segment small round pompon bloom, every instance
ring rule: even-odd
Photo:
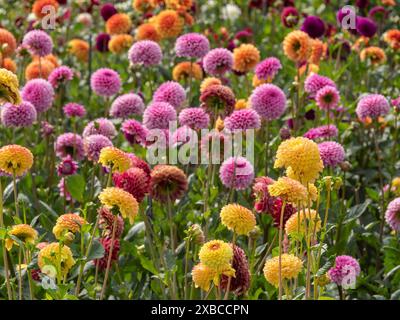
[[[173,106],[176,109],[180,108],[184,102],[186,98],[186,94],[185,90],[178,82],[172,81],[167,81],[159,86],[154,93],[153,98],[153,102],[166,102]]]
[[[90,161],[97,163],[98,161],[101,150],[106,147],[112,147],[113,145],[109,138],[103,135],[99,134],[94,134],[88,136],[84,138],[84,151],[85,155],[88,159]]]
[[[109,119],[105,118],[98,118],[88,123],[85,127],[82,134],[83,137],[87,137],[94,134],[100,134],[112,139],[116,136],[117,136],[117,132],[113,123]]]
[[[54,99],[55,94],[52,85],[47,81],[43,79],[34,79],[27,82],[23,88],[21,95],[24,101],[27,101],[33,104],[38,114],[39,113],[44,112],[48,110],[52,106]]]
[[[307,61],[311,52],[311,39],[308,34],[300,30],[296,30],[289,33],[285,38],[283,42],[283,46],[284,54],[291,60],[296,62],[300,62]]]
[[[58,217],[55,225],[52,230],[54,235],[55,235],[56,239],[61,239],[67,232],[76,233],[80,231],[82,226],[86,224],[87,223],[85,219],[76,214],[72,213],[68,213],[62,215]]]
[[[319,90],[326,86],[329,86],[336,87],[336,85],[334,81],[327,77],[319,75],[315,73],[311,73],[306,79],[304,85],[305,91],[309,94],[310,98],[314,98]]]
[[[204,129],[208,127],[210,120],[210,118],[208,114],[201,108],[184,108],[179,114],[179,124],[182,126],[187,126],[193,130]]]
[[[356,280],[355,277],[359,275],[361,270],[358,261],[352,257],[345,255],[341,256],[337,256],[335,260],[335,266],[328,271],[328,275],[331,281],[339,285],[343,285],[348,283],[344,283],[344,282],[349,275],[353,275],[354,279],[347,279],[348,280]]]
[[[48,78],[49,83],[55,88],[56,88],[65,83],[72,80],[74,75],[73,71],[68,67],[66,66],[61,66],[56,68],[55,68],[50,74]]]
[[[285,230],[286,234],[296,236],[300,235],[305,236],[307,230],[307,236],[311,236],[314,232],[318,232],[321,228],[321,220],[318,213],[314,210],[305,209],[307,210],[302,210],[294,214],[286,221],[285,226]]]
[[[154,21],[157,32],[163,39],[172,38],[176,37],[182,32],[184,25],[184,19],[180,16],[178,12],[174,10],[162,10],[154,19]]]
[[[208,52],[203,59],[203,66],[205,71],[209,74],[213,76],[219,76],[231,70],[233,65],[233,57],[232,53],[228,50],[224,48],[217,48]]]
[[[99,198],[102,205],[111,210],[116,207],[124,218],[128,218],[130,223],[133,224],[135,218],[138,213],[139,209],[138,203],[134,197],[128,192],[122,189],[114,187],[110,187],[105,189],[100,193]]]
[[[219,173],[220,178],[225,187],[229,188],[233,188],[237,190],[241,190],[245,189],[250,186],[253,181],[254,177],[254,169],[251,163],[245,158],[240,156],[238,157],[231,157],[225,160],[221,165]]]
[[[158,165],[153,168],[151,175],[151,184],[150,188],[152,197],[156,200],[163,203],[172,202],[180,198],[184,195],[188,188],[188,183],[187,178],[184,172],[179,168],[175,166],[167,165]]]
[[[282,279],[295,279],[302,270],[302,262],[299,258],[294,255],[285,253],[281,255],[281,269]],[[264,275],[267,281],[276,287],[280,286],[279,285],[279,256],[276,256],[271,259],[267,260],[264,267]]]
[[[127,118],[132,115],[138,115],[142,114],[145,107],[142,98],[138,95],[133,93],[129,93],[120,96],[115,99],[111,106],[110,111],[110,115],[115,118]]]
[[[129,34],[130,31],[132,27],[132,22],[130,16],[124,13],[117,13],[113,15],[106,21],[106,32],[111,35],[124,34]]]
[[[63,158],[69,155],[79,160],[83,159],[84,155],[83,139],[80,135],[72,133],[64,133],[57,138],[55,145],[56,155],[61,158]]]
[[[86,110],[84,106],[77,103],[70,102],[72,103],[68,103],[63,107],[63,111],[66,116],[66,117],[71,118],[76,117],[81,118],[85,116],[86,114]]]
[[[250,102],[251,108],[255,110],[261,117],[269,121],[274,120],[278,118],[284,113],[286,106],[287,101],[284,92],[278,87],[272,84],[264,84],[259,86],[255,89],[250,97]]]
[[[337,108],[339,101],[340,98],[338,90],[333,86],[324,86],[324,87],[317,91],[315,99],[317,104],[320,109],[325,110],[332,110]]]
[[[128,52],[128,56],[130,61],[133,65],[142,65],[147,67],[160,64],[162,59],[162,54],[161,47],[156,42],[149,40],[142,40],[135,43],[131,47]]]
[[[345,151],[342,145],[336,142],[332,141],[327,141],[319,144],[318,143],[318,147],[320,154],[321,158],[324,164],[324,166],[328,166],[335,167],[341,163],[345,160]]]
[[[56,242],[49,244],[40,250],[38,257],[38,265],[42,272],[43,272],[45,266],[50,265],[57,268],[61,263],[61,268],[60,272],[63,277],[66,276],[75,263],[72,253],[69,247]]]
[[[175,45],[175,50],[177,57],[196,58],[201,58],[205,56],[210,49],[210,44],[207,38],[203,35],[196,33],[189,33],[181,36],[177,38]]]
[[[231,269],[230,263],[233,256],[233,251],[231,246],[227,243],[221,240],[213,240],[204,244],[201,248],[199,252],[199,258],[201,263],[206,266],[214,270],[219,273],[223,272],[223,271]]]
[[[43,57],[51,54],[53,47],[53,43],[51,37],[45,32],[41,30],[32,30],[25,34],[22,42],[24,46],[26,46],[32,55],[36,55],[40,57]]]
[[[143,124],[149,129],[168,129],[170,121],[175,121],[177,117],[176,112],[173,106],[166,102],[154,102],[147,107],[144,112],[143,117]]]
[[[222,224],[226,226],[230,230],[234,232],[239,235],[247,235],[254,228],[256,224],[256,220],[254,214],[248,209],[238,204],[228,204],[221,209],[220,216]]]
[[[129,169],[131,163],[130,159],[127,154],[123,151],[115,147],[106,147],[102,149],[101,149],[98,162],[102,164],[102,166],[109,168],[112,172],[123,172]]]
[[[147,138],[149,133],[149,130],[138,121],[134,119],[129,119],[127,120],[126,120],[122,123],[121,130],[128,142],[132,144],[139,144],[143,146],[145,146],[147,142]]]
[[[258,49],[254,45],[250,44],[243,44],[239,47],[234,49],[233,54],[233,70],[244,73],[250,71],[257,65],[260,60],[260,53]]]
[[[232,113],[234,109],[235,103],[235,96],[233,92],[229,87],[222,85],[211,85],[202,92],[200,96],[200,101],[202,102],[202,106],[208,113],[212,115],[216,118],[219,116],[222,118],[224,118]],[[217,114],[214,113],[217,112]]]
[[[10,175],[14,175],[18,177],[23,175],[32,167],[33,161],[33,156],[30,150],[24,147],[17,145],[7,145],[0,148],[0,170]]]
[[[282,67],[281,63],[280,63],[279,59],[278,59],[274,57],[270,57],[262,61],[258,64],[257,65],[255,69],[255,73],[258,79],[271,81]]]
[[[90,81],[90,86],[91,84],[92,89],[97,95],[102,96],[109,97],[113,95],[118,93],[121,87],[121,79],[118,73],[112,69],[106,68],[100,68],[92,74]]]
[[[313,140],[319,139],[332,138],[337,137],[338,135],[338,130],[336,126],[331,124],[329,125],[325,125],[318,127],[309,129],[303,136],[306,138]]]
[[[374,119],[380,116],[384,116],[389,113],[390,109],[390,105],[386,98],[382,95],[378,94],[369,94],[362,97],[359,101],[357,105],[356,110],[357,115],[360,120],[365,120],[365,118],[369,117]]]
[[[24,101],[19,105],[7,103],[2,107],[1,112],[1,123],[6,127],[27,127],[32,125],[36,121],[37,117],[37,113],[35,108],[30,102]]]
[[[149,192],[150,186],[150,178],[143,169],[133,167],[122,173],[117,172],[113,174],[113,179],[115,186],[120,188],[128,192],[133,195],[138,202],[141,202],[145,196]]]
[[[283,200],[293,204],[297,204],[299,202],[304,203],[307,201],[308,195],[307,188],[300,183],[296,180],[286,177],[282,177],[268,187],[268,190],[271,196],[278,197],[282,198]]]
[[[238,130],[259,129],[261,126],[261,120],[259,114],[253,109],[248,108],[234,111],[231,115],[224,119],[224,124],[225,128],[232,131]]]
[[[397,232],[400,232],[400,198],[397,198],[390,202],[387,208],[385,215],[385,219],[391,228]]]
[[[325,26],[324,21],[320,18],[316,16],[308,16],[304,21],[301,27],[301,30],[307,33],[310,37],[314,38],[318,38],[324,35],[325,31]]]

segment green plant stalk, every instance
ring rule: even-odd
[[[190,239],[186,239],[185,242],[185,264],[184,283],[184,299],[187,300],[188,296],[188,271],[189,257],[190,243]]]
[[[282,204],[282,206],[280,216],[279,235],[278,243],[279,249],[279,258],[278,262],[279,274],[279,287],[278,296],[279,300],[282,300],[282,291],[283,287],[282,278],[282,245],[283,225],[283,219],[286,203],[285,199]]]
[[[269,142],[270,137],[269,122],[267,119],[266,124],[266,128],[265,145],[265,149],[266,147],[265,154],[265,176],[268,176],[269,170],[269,166],[268,168],[269,162],[269,150],[270,150],[269,146],[270,140]]]
[[[16,178],[15,169],[13,169],[13,188],[14,196],[15,210],[15,214],[19,219],[19,212],[18,197],[17,186],[16,182]]]
[[[229,276],[226,290],[224,298],[224,300],[228,300],[230,289],[232,277],[230,276]],[[232,242],[232,248],[234,251],[236,240],[236,233],[237,232],[233,231]],[[233,256],[232,255],[231,263],[232,265],[233,257]]]
[[[21,266],[22,262],[22,250],[21,246],[19,246],[18,251],[18,269],[19,273],[18,280],[18,284],[19,300],[22,300],[22,270]]]
[[[167,199],[168,197],[167,204],[167,209],[169,224],[171,247],[173,255],[175,255],[175,253],[177,246],[176,232],[175,225],[173,220],[171,204],[171,200],[170,195],[168,190],[167,195]],[[172,288],[172,299],[177,299],[177,288],[176,277],[176,273],[175,271],[172,275],[172,284],[171,282]]]

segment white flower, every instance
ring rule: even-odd
[[[241,13],[241,11],[239,7],[237,5],[233,4],[228,4],[223,8],[222,9],[222,18],[225,20],[235,21],[236,19],[240,17]]]

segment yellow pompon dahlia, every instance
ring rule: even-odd
[[[10,175],[14,175],[18,177],[23,175],[32,167],[33,161],[33,156],[30,150],[24,147],[17,145],[8,145],[0,148],[0,170]]]
[[[185,23],[184,19],[180,16],[178,12],[174,10],[164,10],[157,15],[154,20],[156,29],[159,35],[164,39],[177,37],[182,31]]]
[[[252,211],[238,204],[228,204],[221,209],[220,216],[222,224],[226,226],[230,230],[231,230],[239,235],[248,235],[249,232],[252,231],[256,224],[256,220],[254,215]]]
[[[257,64],[260,60],[260,53],[258,49],[254,45],[250,44],[243,44],[233,50],[233,70],[240,72],[247,72],[252,70]]]
[[[305,209],[307,210],[302,210],[297,212],[290,217],[286,222],[285,226],[285,230],[288,235],[306,235],[306,229],[308,235],[312,234],[315,232],[319,232],[321,228],[321,220],[318,213],[314,210]]]
[[[106,23],[106,32],[111,35],[121,34],[125,34],[129,33],[132,27],[132,23],[131,19],[128,14],[122,13],[116,13],[109,18]]]
[[[79,60],[85,62],[88,60],[89,54],[89,45],[86,41],[79,39],[72,39],[72,40],[68,42],[68,52],[73,55]]]
[[[135,35],[136,40],[140,41],[141,40],[151,40],[156,42],[160,41],[161,38],[157,31],[156,26],[152,23],[145,23],[141,25],[136,29],[136,37]]]
[[[252,84],[254,88],[255,88],[263,84],[270,83],[271,81],[271,79],[263,80],[264,79],[259,79],[256,74],[254,74],[252,80]]]
[[[235,110],[240,110],[245,109],[249,107],[248,103],[246,99],[240,99],[236,101],[235,106]]]
[[[215,129],[220,132],[224,130],[224,120],[222,120],[220,116],[219,116],[216,121],[215,124]]]
[[[201,263],[200,263],[193,267],[191,274],[192,274],[192,278],[196,288],[200,288],[205,291],[208,291],[210,288],[211,281],[213,281],[218,274],[216,271],[208,267]]]
[[[75,262],[71,251],[69,247],[65,245],[61,245],[57,242],[58,243],[51,243],[41,249],[38,255],[38,263],[39,267],[43,272],[43,268],[48,265],[51,265],[57,269],[59,269],[61,274],[63,277],[67,275],[70,269],[74,266]]]
[[[191,77],[197,80],[201,80],[203,77],[203,72],[199,64],[195,63],[191,64],[188,60],[183,62],[179,63],[173,68],[172,76],[175,81],[178,81],[187,79]]]
[[[55,235],[56,239],[60,239],[63,235],[64,232],[68,232],[75,233],[80,231],[81,227],[87,223],[85,219],[76,214],[71,213],[65,214],[64,214],[57,218],[56,224],[53,228],[53,234]]]
[[[5,102],[9,102],[13,104],[19,104],[21,103],[21,99],[19,89],[19,84],[17,76],[12,72],[6,69],[2,68],[0,68],[0,104]]]
[[[399,50],[400,48],[400,30],[396,29],[393,29],[386,31],[384,35],[383,36],[384,41],[389,44],[390,47],[395,50]]]
[[[327,45],[320,40],[318,39],[312,39],[311,42],[311,52],[308,61],[310,64],[319,65],[320,61],[325,58],[327,51]]]
[[[129,219],[130,224],[133,224],[135,218],[138,213],[139,208],[138,203],[134,197],[129,193],[119,188],[114,187],[110,187],[105,189],[100,193],[99,198],[103,206],[104,206],[111,210],[116,207],[123,217]]]
[[[282,279],[295,279],[301,271],[302,267],[302,261],[297,257],[291,254],[282,254],[281,259],[282,273]],[[266,261],[264,268],[264,275],[267,281],[276,287],[280,286],[279,285],[279,256],[276,256]]]
[[[394,194],[399,195],[400,195],[400,177],[395,177],[392,181],[391,186],[391,190]]]
[[[25,224],[17,224],[19,225],[14,225],[8,233],[8,235],[14,236],[20,240],[24,243],[32,243],[32,244],[37,240],[38,236],[38,232],[33,228],[29,225]],[[11,238],[7,238],[5,242],[5,247],[6,245],[7,250],[11,250],[14,244],[18,245],[18,243]]]
[[[272,184],[268,186],[268,190],[271,196],[279,197],[295,206],[298,202],[303,203],[307,203],[308,195],[307,188],[296,180],[286,177],[281,177],[276,181]]]
[[[296,30],[289,33],[285,38],[283,42],[283,46],[284,54],[291,60],[297,62],[302,62],[307,61],[310,55],[312,42],[308,34],[300,30]]]
[[[276,156],[276,160],[274,166],[276,168],[292,168],[286,173],[290,178],[298,180],[305,185],[316,180],[323,169],[323,163],[320,156],[318,145],[312,140],[302,137],[296,137],[284,141],[279,145]]]
[[[113,53],[121,53],[128,50],[131,46],[133,42],[133,38],[131,35],[127,34],[120,34],[112,37],[108,44],[108,46],[109,50]]]
[[[231,246],[227,243],[221,240],[213,240],[204,244],[201,248],[199,252],[199,258],[201,263],[206,266],[214,270],[218,273],[220,273],[226,270],[231,270],[232,268],[230,264],[231,260],[233,256],[233,250]]]
[[[114,172],[119,172],[121,173],[129,169],[131,164],[131,161],[127,153],[115,147],[106,147],[102,149],[101,149],[98,162],[102,164],[104,167],[108,167],[109,168]]]
[[[200,89],[200,93],[203,93],[204,90],[209,87],[213,85],[222,85],[222,83],[220,79],[213,77],[207,77],[201,82]]]
[[[384,51],[381,48],[372,46],[370,47],[364,48],[360,53],[360,57],[361,61],[366,61],[366,60],[370,61],[372,65],[376,65],[384,63],[386,60],[386,55]]]

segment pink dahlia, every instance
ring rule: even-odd
[[[316,102],[320,109],[325,110],[329,110],[336,109],[338,105],[340,97],[338,91],[335,86],[331,86],[327,85],[329,86],[324,86],[324,87],[317,91],[315,98]]]
[[[233,54],[229,50],[222,48],[217,48],[208,52],[206,56],[203,59],[203,66],[205,71],[209,74],[215,76],[220,76],[227,72],[231,70],[233,65]]]
[[[58,88],[59,86],[64,84],[72,80],[74,75],[73,71],[68,67],[66,66],[61,66],[56,68],[49,74],[48,79],[49,83],[54,87],[52,88]]]
[[[76,117],[81,118],[85,116],[86,114],[86,110],[84,106],[77,103],[68,103],[63,107],[63,111],[66,116],[66,117],[71,118]]]
[[[150,177],[146,174],[144,170],[136,167],[133,167],[122,173],[113,173],[113,179],[115,186],[124,190],[130,193],[139,203],[143,200],[145,196],[150,190]]]
[[[197,134],[194,130],[187,126],[183,126],[176,129],[171,136],[171,144],[181,146],[179,145],[185,144],[189,142],[191,142],[191,146],[193,143],[197,143]]]
[[[153,98],[153,102],[166,102],[173,106],[176,109],[180,108],[184,102],[186,98],[186,93],[183,87],[178,83],[174,81],[167,81],[159,86],[154,93]]]
[[[160,64],[163,56],[160,46],[156,42],[149,40],[143,40],[135,43],[131,47],[128,52],[128,56],[130,61],[133,65],[142,65],[147,67]]]
[[[36,121],[37,117],[37,113],[35,107],[31,103],[27,101],[23,101],[20,105],[15,105],[8,103],[4,104],[1,110],[1,123],[6,127],[28,127],[32,125]]]
[[[329,138],[333,138],[338,136],[338,130],[336,126],[334,125],[325,125],[318,127],[309,129],[303,136],[309,139],[313,140]]]
[[[326,141],[328,142],[323,142],[317,145],[320,153],[321,159],[323,160],[324,166],[329,166],[334,167],[338,165],[344,161],[345,157],[345,153],[344,149],[342,145],[336,142],[330,141]]]
[[[278,59],[274,57],[270,57],[262,61],[258,64],[257,65],[255,69],[255,73],[258,79],[265,80],[270,80],[274,78],[277,73],[282,67],[281,63],[280,63],[279,59]]]
[[[134,144],[139,144],[143,146],[147,145],[146,144],[146,141],[149,130],[138,121],[134,119],[127,119],[129,120],[125,120],[122,124],[121,130],[129,143]]]
[[[142,114],[145,107],[142,98],[138,95],[133,93],[129,93],[120,96],[115,99],[111,106],[110,111],[110,116],[116,118],[128,118],[129,116]]]
[[[234,111],[231,115],[224,119],[224,124],[225,128],[232,131],[236,130],[259,129],[261,125],[260,117],[256,111],[252,109],[243,109]]]
[[[149,177],[151,173],[151,169],[148,163],[144,160],[131,153],[128,153],[128,157],[130,158],[132,167],[136,167],[142,169]]]
[[[210,44],[207,38],[203,35],[196,33],[188,33],[177,38],[175,45],[175,52],[178,57],[195,58],[201,58],[206,55],[210,48]]]
[[[32,30],[25,34],[24,39],[23,37],[22,44],[29,50],[32,55],[36,55],[40,57],[43,57],[51,54],[53,47],[53,43],[51,37],[45,32],[41,30]]]
[[[61,160],[61,161],[57,166],[57,172],[59,176],[65,176],[72,175],[76,173],[78,169],[78,163],[72,159],[73,158],[69,155],[66,156],[66,157]]]
[[[220,178],[223,184],[228,188],[233,188],[237,190],[247,189],[253,181],[254,177],[254,171],[253,167],[249,161],[243,157],[231,157],[226,160],[221,164],[220,171]]]
[[[184,108],[179,114],[179,124],[182,126],[187,126],[195,130],[208,128],[207,127],[209,126],[210,118],[208,114],[201,108]]]
[[[272,84],[262,84],[255,89],[250,97],[250,102],[251,108],[255,110],[261,117],[269,121],[279,118],[284,113],[286,106],[286,97],[283,91],[278,87]]]
[[[329,86],[336,87],[336,85],[334,81],[327,77],[312,73],[306,79],[304,85],[305,91],[309,94],[310,98],[315,98],[315,96],[319,90],[326,86]]]
[[[113,144],[110,140],[110,139],[103,135],[99,134],[94,134],[88,136],[84,138],[84,151],[85,155],[88,159],[90,161],[97,163],[99,158],[100,152],[104,147],[111,147],[114,145]]]
[[[358,262],[353,257],[345,255],[337,256],[335,260],[335,267],[333,267],[328,271],[328,275],[332,282],[342,286],[345,285],[349,285],[351,282],[356,280],[355,278],[359,275],[361,270]]]
[[[388,204],[388,206],[385,215],[386,222],[388,223],[391,228],[397,232],[400,232],[400,198],[396,198]]]
[[[143,124],[149,129],[168,129],[170,121],[175,121],[177,117],[176,112],[173,106],[168,103],[164,102],[154,102],[145,109],[143,116]]]
[[[100,68],[92,74],[90,81],[91,88],[96,94],[100,96],[109,97],[114,95],[118,93],[121,87],[121,79],[118,73],[112,69],[106,68]]]
[[[46,111],[51,107],[54,100],[54,90],[50,83],[43,79],[33,79],[28,81],[22,90],[21,95],[24,100],[32,103],[38,114]]]
[[[55,147],[56,155],[61,158],[65,158],[69,155],[78,160],[82,159],[84,155],[84,150],[82,137],[80,135],[72,133],[64,133],[58,137],[55,143]]]
[[[357,115],[360,120],[365,120],[366,117],[375,118],[388,114],[390,110],[390,106],[388,101],[383,95],[377,94],[368,94],[360,99],[357,105],[356,110]]]
[[[112,139],[117,135],[117,132],[113,123],[109,120],[105,118],[99,118],[97,119],[92,121],[87,124],[83,131],[82,135],[83,137],[87,137],[94,134],[100,134]]]

